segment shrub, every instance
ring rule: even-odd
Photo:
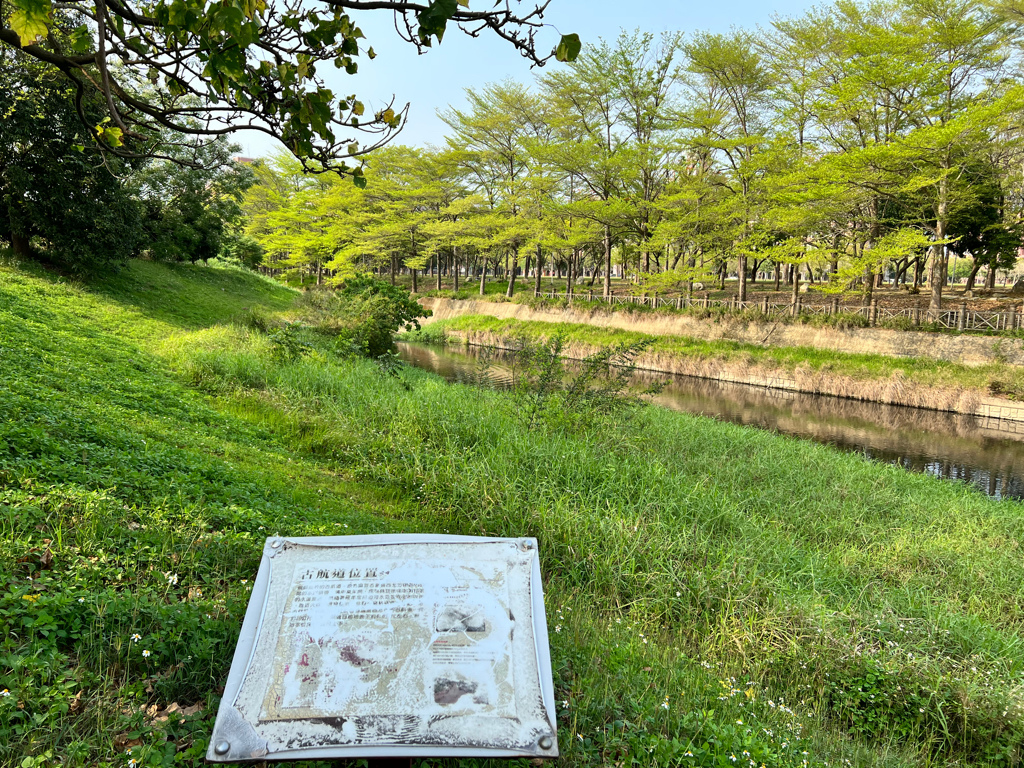
[[[430,316],[430,312],[419,305],[411,296],[407,289],[370,277],[360,277],[348,282],[339,294],[339,319],[343,327],[338,334],[338,340],[343,350],[373,358],[396,352],[393,336],[399,330],[411,331],[420,329],[418,318]]]

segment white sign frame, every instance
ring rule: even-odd
[[[277,537],[267,538],[206,756],[211,763],[364,758],[465,757],[558,757],[557,724],[537,540],[424,534],[392,534],[324,537]],[[484,647],[470,638],[485,637],[495,650],[487,659],[499,682],[488,681],[477,696],[475,682],[444,680],[451,688],[440,691],[435,679],[433,701],[425,702],[424,716],[431,707],[465,701],[468,713],[430,718],[450,730],[441,742],[432,734],[426,743],[410,743],[411,734],[392,742],[378,730],[369,740],[354,735],[352,712],[331,712],[333,692],[340,687],[349,692],[359,674],[341,663],[323,665],[302,680],[318,677],[320,669],[335,670],[331,682],[297,683],[292,665],[297,646],[289,638],[309,635],[305,643],[313,643],[316,630],[303,628],[319,621],[320,645],[306,645],[316,653],[334,627],[370,626],[348,611],[379,604],[368,598],[407,599],[402,605],[428,606],[435,590],[466,593],[471,587],[426,587],[428,594],[409,592],[418,573],[431,585],[431,574],[478,574],[471,583],[480,600],[490,599],[484,585],[495,585],[504,610],[487,613],[496,619],[485,634],[482,627],[470,627],[462,615],[458,627],[445,629],[453,639],[452,659],[457,657],[459,646],[475,652]],[[401,668],[392,679],[379,672],[374,707],[387,705],[379,689],[410,691],[399,679],[409,665],[371,666],[368,659],[343,657],[349,664],[365,663],[362,671]],[[439,614],[435,606],[427,632],[437,632],[449,609]],[[400,608],[396,613],[417,614],[405,625],[416,628],[423,616],[412,608]],[[386,616],[392,639],[394,605],[388,604]],[[380,582],[365,581],[378,578],[378,567],[366,568],[363,563],[384,564]],[[365,630],[358,639],[372,644],[372,630]],[[430,658],[436,658],[438,640],[430,643]],[[405,716],[375,714],[376,721]],[[514,612],[530,614],[528,620],[515,620]],[[349,606],[355,588],[360,603]],[[458,727],[474,734],[460,737]],[[338,581],[354,573],[356,581]],[[344,654],[355,655],[346,644]],[[492,579],[483,575],[489,566]]]

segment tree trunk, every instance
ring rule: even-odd
[[[865,266],[863,281],[862,304],[866,307],[870,306],[873,295],[874,281],[874,274],[870,266]]]
[[[738,257],[738,302],[746,302],[747,286],[747,276],[746,272],[747,264],[747,258],[745,255]]]
[[[536,264],[535,287],[535,293],[539,294],[542,287],[542,269],[543,267],[542,252],[541,244],[537,244],[536,249]]]
[[[669,271],[674,271],[682,257],[684,252],[684,248],[680,247],[675,251]]]
[[[459,265],[457,257],[457,250],[453,245],[452,252],[452,262],[453,284],[453,291],[456,292],[459,290]]]
[[[511,265],[508,271],[509,279],[506,294],[506,298],[511,298],[514,296],[515,284],[518,268],[518,248],[511,258]],[[508,258],[506,256],[506,264]]]
[[[412,293],[418,293],[417,274],[417,268],[410,267],[412,279]]]
[[[781,266],[778,262],[774,262],[774,281],[775,285],[774,288],[775,292],[780,292],[781,272]]]
[[[605,272],[603,284],[603,293],[606,298],[611,295],[612,248],[610,226],[606,224],[604,227],[604,233],[603,240],[604,254]]]
[[[396,285],[396,257],[392,252],[390,259],[390,281],[392,286]]]
[[[932,254],[931,272],[929,276],[930,286],[929,315],[932,319],[936,319],[941,309],[942,294],[946,279],[947,257],[944,244],[933,244],[931,248]],[[948,176],[943,176],[939,182],[939,198],[936,213],[936,219],[935,236],[937,241],[943,241],[946,236],[948,211]],[[943,163],[944,170],[948,164]]]
[[[985,290],[992,292],[995,288],[995,282],[997,270],[993,265],[989,265],[986,277]]]
[[[973,290],[977,274],[979,272],[982,265],[976,258],[968,275],[965,288],[965,292],[968,291]]]
[[[575,275],[574,277],[576,251],[575,250],[569,255],[566,273],[566,292],[567,296],[571,296],[574,292],[574,285]]]
[[[485,257],[482,261],[482,267],[480,275],[479,294],[481,296],[485,295],[486,274],[487,268],[487,261]]]

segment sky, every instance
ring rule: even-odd
[[[442,44],[419,56],[414,46],[400,39],[394,28],[392,14],[382,11],[359,14],[354,17],[378,56],[372,61],[360,55],[358,75],[350,76],[339,70],[321,68],[329,87],[338,95],[356,94],[371,114],[394,99],[397,107],[410,103],[409,120],[395,142],[414,146],[443,145],[447,127],[437,115],[438,110],[465,105],[464,91],[507,79],[530,83],[537,71],[509,45],[492,34],[473,39],[451,27]],[[771,4],[749,0],[702,0],[687,2],[676,0],[552,0],[543,20],[551,26],[538,32],[539,50],[555,46],[561,34],[578,33],[585,45],[600,38],[613,41],[622,29],[660,32],[665,30],[726,32],[735,27],[750,29],[768,25],[774,16],[799,16],[815,4],[812,0],[772,0]],[[241,132],[234,136],[246,157],[262,157],[279,149],[272,139],[256,132]],[[488,0],[470,0],[475,4],[489,5]],[[544,69],[562,66],[552,60]]]

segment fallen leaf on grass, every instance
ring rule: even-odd
[[[142,744],[142,738],[130,738],[130,734],[125,733],[123,734],[119,734],[115,736],[114,741],[115,746],[121,749],[131,748]]]

